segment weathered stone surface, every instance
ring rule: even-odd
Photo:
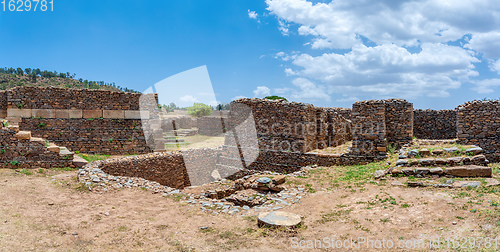
[[[408,160],[404,159],[399,159],[401,160],[397,160],[396,163],[397,166],[404,166],[408,164]]]
[[[430,166],[435,164],[435,159],[433,158],[422,158],[424,159],[419,159],[418,162],[423,166]]]
[[[53,109],[32,109],[32,115],[33,117],[50,118],[55,118],[55,110]]]
[[[424,148],[420,150],[419,149],[419,154],[424,157],[428,156],[430,155],[430,151],[428,149]]]
[[[447,168],[444,170],[444,174],[457,177],[491,177],[492,173],[492,171],[490,167],[479,166],[475,165],[468,165],[464,166],[460,166]]]
[[[454,110],[429,110],[431,109],[424,110],[420,109],[416,109],[414,112],[414,117],[413,128],[414,136],[420,139],[452,139],[457,137],[457,112]]]
[[[460,150],[456,147],[452,147],[448,148],[443,148],[444,151],[448,153],[454,153],[459,151]]]
[[[481,184],[481,182],[477,181],[455,181],[452,185],[452,187],[457,188],[465,188],[469,187],[476,188],[480,186]]]
[[[408,181],[407,183],[409,187],[424,187],[424,183],[419,181],[420,182],[412,181]]]
[[[421,175],[425,175],[429,174],[430,170],[427,168],[425,168],[419,167],[415,169],[415,174]]]
[[[48,149],[48,150],[52,152],[57,153],[59,154],[60,150],[60,147],[58,146],[50,146],[46,148]]]
[[[404,184],[399,181],[394,181],[390,184],[393,186],[404,186]]]
[[[12,108],[7,108],[7,117],[25,118],[29,118],[32,117],[32,110],[30,109],[22,108],[24,109]]]
[[[379,179],[385,176],[385,171],[383,170],[377,170],[374,174],[375,179]]]
[[[19,140],[30,140],[31,138],[31,132],[29,131],[19,131],[19,132],[15,134],[16,138]]]
[[[492,178],[486,178],[485,180],[486,184],[487,182],[486,187],[494,186],[496,186],[500,185],[500,181],[497,180]]]
[[[472,157],[471,156],[471,161],[475,163],[478,162],[483,162],[487,159],[486,158],[484,155],[477,155]]]
[[[400,171],[407,176],[410,176],[415,174],[413,169],[411,168],[405,168]]]
[[[429,170],[431,174],[437,174],[439,175],[443,174],[443,169],[441,168],[432,168]]]
[[[459,163],[463,161],[463,158],[461,157],[450,157],[452,158],[447,158],[447,163],[453,165],[459,164]]]
[[[277,185],[283,184],[285,182],[286,178],[286,176],[282,175],[276,175],[278,176],[274,176],[272,179],[273,183]]]
[[[74,155],[73,160],[73,164],[77,167],[82,167],[87,164],[88,164],[88,161],[87,161],[79,156],[78,155]]]
[[[102,117],[104,118],[115,119],[123,119],[125,115],[123,110],[103,110],[102,113],[103,113]]]
[[[265,226],[272,227],[297,227],[300,223],[301,225],[302,220],[300,216],[296,214],[280,211],[274,211],[272,212],[266,212],[259,214],[258,219],[258,226],[261,227]]]
[[[83,110],[71,109],[69,111],[68,109],[69,117],[69,118],[76,119],[83,118]]]
[[[415,157],[419,155],[419,151],[415,149],[413,150],[408,151],[408,157]]]
[[[442,158],[436,158],[435,161],[436,164],[439,165],[443,165],[447,163],[447,160]]]
[[[482,153],[483,149],[479,147],[474,147],[472,148],[466,149],[466,153],[468,154],[477,155],[481,153]]]
[[[82,113],[82,118],[87,118],[85,119],[92,118],[99,118],[103,117],[103,111],[101,110],[83,110]]]
[[[444,150],[440,149],[436,149],[432,151],[432,154],[435,155],[440,155],[444,153]]]

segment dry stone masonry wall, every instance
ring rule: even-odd
[[[468,102],[457,107],[457,113],[458,117],[457,122],[458,125],[457,130],[458,139],[461,144],[475,145],[482,148],[483,152],[490,162],[500,162],[500,101],[476,101]]]
[[[429,109],[425,110],[419,109],[414,111],[414,120],[413,127],[415,137],[421,139],[455,139],[457,136],[457,114],[456,110],[431,110]]]

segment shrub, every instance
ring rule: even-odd
[[[211,107],[205,104],[201,103],[194,103],[193,106],[188,107],[187,109],[187,113],[192,116],[199,117],[206,116],[210,115],[212,111]]]
[[[264,97],[264,99],[275,100],[283,100],[287,101],[287,100],[286,98],[274,95],[272,96],[268,96]]]

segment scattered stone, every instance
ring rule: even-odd
[[[202,230],[206,230],[209,229],[209,226],[204,226],[199,228]]]
[[[377,170],[374,174],[375,179],[379,179],[385,176],[385,171],[383,170]]]
[[[405,155],[400,155],[399,154],[398,159],[406,159],[409,158]]]
[[[450,179],[446,181],[446,184],[453,184],[454,182],[454,180],[452,179]]]
[[[463,158],[461,157],[449,157],[451,158],[447,158],[447,163],[453,165],[460,164],[463,160]]]
[[[281,211],[274,211],[272,212],[267,212],[259,214],[258,219],[258,226],[261,227],[267,226],[270,227],[297,227],[300,223],[301,225],[302,220],[300,216],[295,214]]]
[[[457,222],[455,221],[452,222],[453,225],[457,225]]]
[[[218,169],[217,171],[216,169],[212,171],[211,176],[216,180],[221,180],[221,176],[218,171]]]
[[[400,171],[407,176],[410,176],[415,174],[413,169],[411,168],[405,168]]]
[[[436,165],[445,165],[447,162],[447,160],[442,158],[436,158],[435,161]]]
[[[436,187],[445,188],[449,188],[453,186],[449,184],[436,184],[432,186]]]
[[[484,162],[486,159],[487,158],[483,155],[477,155],[472,157],[471,158],[471,162],[478,163],[480,162]]]
[[[477,181],[455,181],[452,186],[455,188],[466,188],[470,187],[475,188],[479,187],[481,184],[481,182]]]
[[[273,181],[269,178],[267,177],[262,177],[258,179],[257,178],[256,182],[264,184],[267,184]]]

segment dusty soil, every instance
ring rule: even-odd
[[[30,175],[6,169],[0,169],[0,246],[2,251],[217,251],[232,250],[255,251],[278,251],[289,250],[300,242],[306,248],[307,242],[328,237],[338,240],[365,238],[391,240],[395,243],[415,239],[426,240],[425,246],[417,250],[429,251],[429,240],[440,238],[496,237],[499,231],[500,219],[498,188],[459,189],[437,188],[411,188],[390,185],[395,181],[405,182],[406,178],[389,178],[383,181],[375,181],[362,175],[359,180],[343,167],[329,167],[312,171],[305,177],[288,179],[287,185],[306,187],[310,193],[299,203],[281,209],[304,216],[303,226],[294,231],[258,228],[255,214],[243,211],[235,215],[221,214],[217,215],[201,212],[199,206],[188,205],[180,195],[166,197],[139,189],[125,189],[101,194],[83,191],[76,180],[76,171],[46,170],[32,170]],[[494,174],[498,177],[498,165],[495,165]],[[486,251],[496,251],[494,244]],[[361,246],[359,250],[374,251]],[[465,251],[478,251],[478,249],[461,249]],[[333,251],[345,251],[348,249],[333,249]],[[368,168],[359,167],[355,170],[363,170]],[[445,252],[451,249],[441,247]],[[202,230],[205,225],[210,228]]]

